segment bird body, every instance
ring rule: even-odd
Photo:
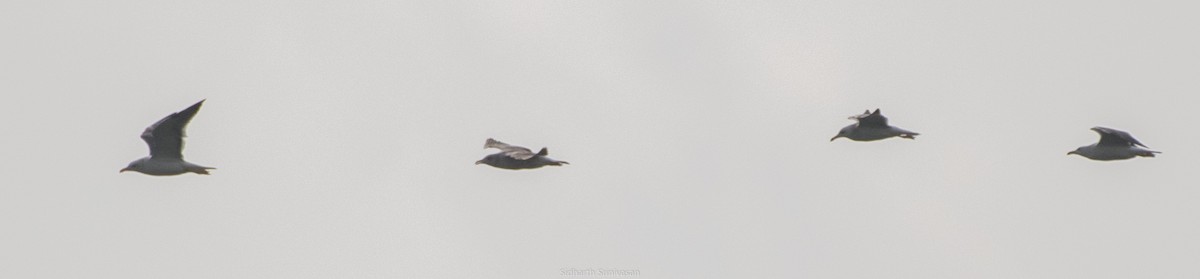
[[[1133,146],[1126,147],[1101,145],[1095,144],[1090,145],[1081,147],[1074,151],[1068,152],[1068,154],[1076,154],[1093,160],[1106,161],[1130,159],[1136,157],[1155,157],[1155,153],[1162,153]]]
[[[177,175],[190,172],[205,175],[209,174],[207,170],[212,168],[193,164],[182,160],[166,159],[160,158],[146,157],[134,161],[130,166],[135,166],[121,171],[129,170],[138,172],[149,175],[164,176]]]
[[[144,174],[160,176],[177,175],[190,172],[205,175],[209,174],[207,170],[214,168],[197,165],[183,160],[182,149],[186,126],[198,111],[205,100],[201,101],[181,111],[167,116],[145,129],[141,137],[148,145],[151,155],[131,162],[127,167],[120,170],[120,172],[131,171],[139,172]]]
[[[914,132],[888,125],[888,119],[881,114],[879,108],[872,112],[868,110],[862,114],[849,117],[859,123],[846,126],[839,131],[830,141],[832,141],[842,137],[857,141],[872,141],[895,137],[914,139],[919,133]]]
[[[1102,127],[1093,127],[1092,130],[1098,133],[1101,137],[1098,143],[1080,147],[1073,151],[1066,153],[1069,155],[1079,155],[1089,159],[1101,161],[1123,160],[1138,157],[1155,157],[1155,154],[1162,152],[1145,149],[1146,146],[1126,132],[1114,129]]]
[[[549,151],[543,147],[538,153],[534,153],[530,150],[523,147],[506,144],[490,138],[485,142],[484,148],[496,148],[502,150],[499,153],[491,154],[476,162],[475,165],[484,164],[498,168],[515,170],[522,169],[534,169],[546,166],[559,166],[570,163],[556,160],[546,157]]]
[[[899,128],[889,126],[883,127],[861,126],[854,124],[843,128],[835,138],[842,137],[857,141],[874,141],[898,136],[903,138],[914,139],[914,136],[919,134]]]

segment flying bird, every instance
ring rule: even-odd
[[[1106,161],[1130,159],[1136,157],[1155,157],[1155,154],[1161,152],[1140,148],[1142,147],[1149,148],[1143,144],[1126,132],[1114,129],[1102,127],[1094,127],[1090,129],[1100,134],[1100,141],[1094,144],[1080,147],[1073,151],[1068,152],[1067,155],[1076,154],[1094,160]]]
[[[167,116],[146,128],[140,137],[148,144],[151,156],[138,159],[132,162],[119,172],[132,171],[158,176],[177,175],[190,172],[208,176],[208,170],[215,168],[201,166],[184,161],[182,154],[183,141],[186,126],[198,111],[204,101],[204,99],[181,111]]]
[[[475,163],[476,165],[483,164],[489,165],[498,168],[515,170],[520,169],[533,169],[545,166],[559,166],[570,163],[563,161],[559,161],[546,157],[549,151],[543,147],[539,152],[534,153],[529,149],[523,147],[511,145],[489,138],[485,143],[484,148],[495,148],[501,150],[501,152],[489,155],[480,160]]]
[[[909,131],[893,126],[889,126],[887,118],[882,115],[878,108],[873,112],[867,110],[862,114],[849,117],[849,119],[856,120],[856,124],[850,125],[843,128],[829,141],[832,141],[842,137],[857,141],[872,141],[884,139],[892,137],[898,137],[910,139],[914,139],[919,133]]]

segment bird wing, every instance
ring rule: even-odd
[[[497,141],[493,139],[489,138],[485,143],[484,148],[495,148],[501,150],[503,154],[514,159],[525,160],[532,158],[535,154],[530,150],[524,147],[510,145],[502,142]]]
[[[882,115],[879,109],[876,109],[874,112],[866,111],[862,114],[849,117],[850,119],[854,119],[858,121],[858,125],[861,126],[888,127],[888,122],[887,118]]]
[[[1109,128],[1101,127],[1093,127],[1092,130],[1100,134],[1101,138],[1098,144],[1101,145],[1130,146],[1136,145],[1149,148],[1143,144],[1126,132]]]
[[[146,128],[140,137],[146,142],[149,147],[152,158],[169,158],[182,159],[182,155],[183,139],[186,135],[185,130],[186,126],[198,111],[204,101],[201,101],[179,112],[167,116]]]

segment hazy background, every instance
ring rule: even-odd
[[[639,270],[642,278],[1200,278],[1200,189],[1194,179],[1200,155],[1194,123],[1200,72],[1198,3],[1183,1],[757,1],[10,1],[0,2],[0,126],[0,276],[8,278],[563,278],[563,268]],[[139,135],[146,126],[205,97],[207,102],[190,126],[185,155],[188,161],[219,168],[210,176],[155,177],[116,171],[148,152]],[[1098,163],[1064,153],[1099,139],[1089,128],[1097,125],[1126,130],[1162,154],[1159,158]],[[481,149],[487,137],[536,149],[544,146],[570,166],[513,172],[472,164],[493,151]],[[916,141],[893,139],[876,142],[827,141],[858,112],[881,107],[894,125],[922,133]]]

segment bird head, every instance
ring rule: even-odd
[[[494,161],[494,157],[489,155],[490,156],[487,156],[482,159],[475,162],[475,165],[484,164],[491,165],[491,161],[492,163]]]
[[[1067,155],[1073,155],[1071,154],[1079,155],[1083,148],[1084,147],[1080,147],[1075,150],[1071,151],[1068,152]]]
[[[143,158],[139,159],[129,163],[126,167],[120,170],[119,173],[122,173],[126,171],[139,171],[140,166],[146,162],[149,158]]]
[[[851,134],[851,130],[854,128],[854,124],[849,126],[845,127],[840,130],[837,135],[836,135],[830,139],[831,142],[837,139],[838,138],[845,137]]]

